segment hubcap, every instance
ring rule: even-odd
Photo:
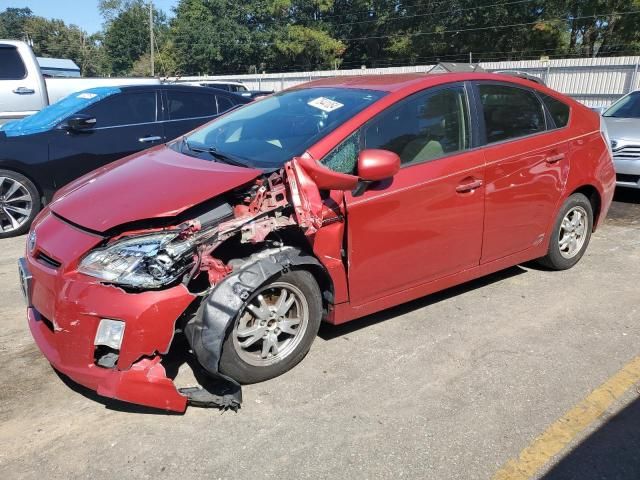
[[[576,206],[569,210],[562,221],[558,239],[559,249],[562,256],[567,259],[572,258],[580,252],[585,242],[587,235],[587,222],[588,218],[586,210],[580,206]]]
[[[0,232],[10,232],[16,230],[26,223],[31,215],[33,204],[33,200],[26,186],[14,179],[7,177],[0,177]]]
[[[255,292],[249,299],[244,309],[241,313],[233,332],[233,340],[236,351],[242,360],[253,366],[267,366],[282,360],[294,352],[304,336],[308,323],[308,304],[304,295],[296,286],[286,282],[274,282]]]

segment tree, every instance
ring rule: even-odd
[[[0,38],[25,40],[25,25],[28,20],[34,16],[30,8],[8,8],[0,14]]]
[[[104,45],[111,61],[114,75],[127,75],[132,69],[135,62],[142,56],[150,52],[149,11],[149,5],[142,0],[101,0],[99,7],[105,19]],[[158,35],[158,46],[165,35],[166,29],[166,16],[162,11],[154,10],[154,30]]]

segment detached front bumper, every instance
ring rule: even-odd
[[[151,407],[184,413],[187,403],[187,398],[179,393],[171,380],[166,376],[164,367],[160,363],[160,356],[142,359],[134,364],[127,370],[109,369],[96,366],[92,359],[74,355],[69,359],[69,348],[84,343],[91,344],[92,339],[86,336],[73,338],[63,332],[53,332],[34,308],[28,308],[28,321],[31,332],[36,343],[44,355],[54,368],[78,383],[95,391],[102,396]]]
[[[83,254],[100,242],[101,238],[79,230],[48,214],[34,227],[38,238],[20,265],[21,274],[28,304],[27,314],[29,327],[36,343],[53,367],[76,382],[93,390],[102,396],[161,409],[182,412],[186,409],[187,397],[180,394],[160,363],[161,354],[168,352],[174,334],[176,321],[195,298],[181,285],[161,291],[130,293],[115,287],[101,284],[96,280],[78,273],[76,269],[79,253]],[[111,369],[96,365],[95,336],[101,319],[113,319],[125,322],[126,328],[116,364]]]

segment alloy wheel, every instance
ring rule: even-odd
[[[23,226],[31,217],[33,206],[33,199],[27,187],[19,181],[9,177],[0,177],[0,232],[11,232],[16,230]]]
[[[304,295],[296,286],[286,282],[273,282],[256,291],[250,298],[240,315],[233,332],[233,343],[238,356],[247,363],[254,366],[267,366],[282,360],[292,354],[300,343],[306,331],[309,321],[309,309],[307,301]]]
[[[560,253],[563,257],[569,259],[575,257],[581,250],[586,240],[587,236],[588,215],[585,209],[580,206],[575,206],[568,211],[562,221],[558,238],[558,242]]]

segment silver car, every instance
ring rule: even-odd
[[[618,186],[636,188],[640,189],[640,90],[625,95],[603,112],[603,116],[611,142]]]

